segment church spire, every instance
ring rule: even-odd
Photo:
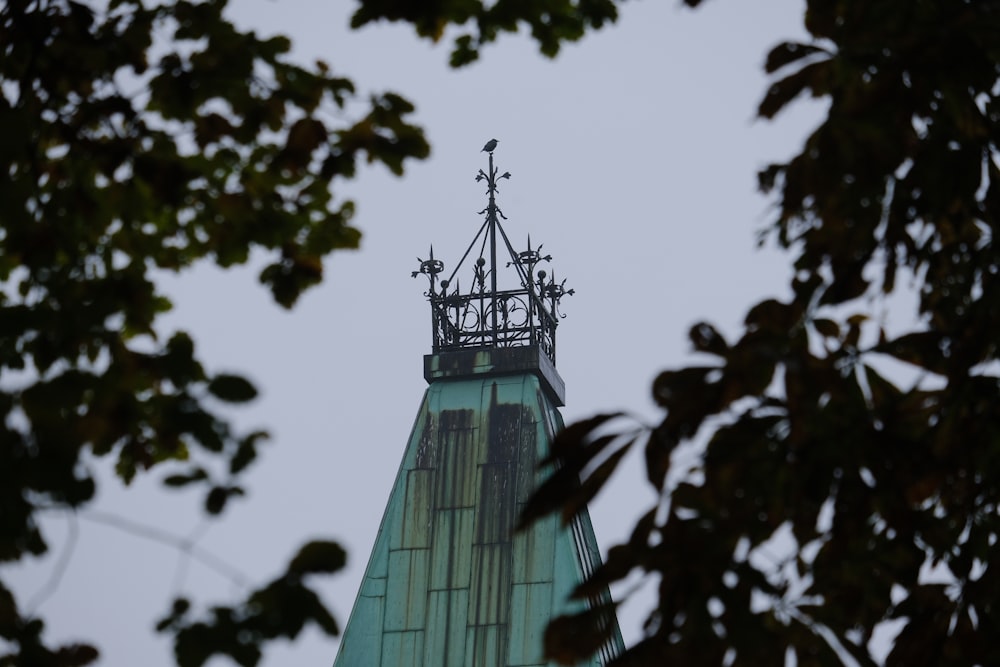
[[[564,385],[554,366],[559,300],[570,292],[537,265],[551,261],[528,241],[527,250],[515,252],[502,226],[505,217],[497,204],[498,181],[510,178],[507,172],[499,176],[493,160],[496,139],[483,148],[489,155],[488,171],[480,171],[476,180],[487,183],[488,202],[479,232],[449,276],[432,249],[413,274],[427,277],[433,328],[433,352],[424,358],[424,375],[429,383],[402,460],[351,616],[345,629],[334,667],[544,667],[543,642],[546,625],[557,616],[607,606],[608,592],[586,601],[572,598],[573,591],[600,565],[600,555],[586,508],[566,524],[553,514],[516,533],[517,519],[529,497],[548,474],[552,438],[563,426],[557,406],[564,403]],[[615,617],[607,615],[607,639],[583,667],[604,667],[619,654],[623,646]],[[468,288],[460,289],[460,271]]]

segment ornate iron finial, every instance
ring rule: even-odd
[[[411,274],[414,278],[421,274],[427,275],[430,282],[428,295],[436,294],[436,283],[437,275],[444,270],[444,263],[434,258],[433,245],[430,246],[429,260],[423,260],[419,257],[416,259],[420,262],[419,269]]]
[[[476,182],[486,181],[488,201],[486,208],[478,213],[486,218],[448,279],[438,281],[438,275],[444,272],[444,263],[434,258],[432,245],[428,261],[418,258],[419,268],[411,276],[426,275],[429,281],[429,289],[425,294],[432,304],[433,352],[475,348],[491,348],[536,345],[555,363],[555,330],[562,315],[559,311],[560,299],[575,292],[543,270],[535,271],[539,263],[552,261],[551,255],[541,255],[542,245],[532,249],[530,234],[524,251],[516,252],[500,222],[507,219],[496,202],[498,180],[511,179],[510,171],[498,176],[493,154],[499,141],[491,139],[481,151],[489,154],[488,171],[478,170]],[[479,253],[471,268],[471,289],[463,294],[456,276],[475,248]],[[499,271],[498,247],[509,255],[504,267],[513,271]]]

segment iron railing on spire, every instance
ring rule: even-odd
[[[491,140],[483,150],[488,153],[488,171],[479,170],[475,181],[486,181],[488,200],[487,207],[478,213],[486,217],[460,260],[445,280],[438,277],[444,272],[444,263],[434,257],[432,245],[428,260],[418,259],[420,268],[411,275],[426,275],[429,281],[427,296],[431,304],[433,348],[434,353],[473,348],[495,348],[536,345],[554,365],[556,352],[556,328],[562,316],[559,307],[562,296],[574,294],[574,290],[565,288],[565,280],[557,282],[555,276],[537,268],[540,263],[552,261],[551,255],[541,255],[541,246],[532,249],[530,235],[526,251],[515,251],[500,221],[507,219],[496,202],[499,180],[511,178],[509,171],[499,175],[494,163],[495,140]],[[477,257],[467,269],[471,285],[467,291],[461,290],[459,273],[473,254]],[[497,254],[504,252],[508,258],[500,261]]]

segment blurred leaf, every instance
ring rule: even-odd
[[[61,666],[70,667],[78,667],[95,662],[99,656],[98,650],[93,646],[86,644],[73,644],[61,647],[56,654],[56,664]]]
[[[173,602],[171,612],[156,624],[155,629],[158,632],[163,632],[176,626],[184,617],[190,609],[190,602],[185,598],[176,598]]]
[[[207,471],[202,468],[198,467],[185,474],[176,474],[165,477],[163,481],[164,485],[171,487],[182,487],[192,483],[204,480],[208,478]]]
[[[230,473],[235,475],[245,470],[257,457],[257,443],[270,437],[268,433],[263,431],[256,431],[241,439],[237,449],[230,461]]]
[[[572,496],[563,503],[561,512],[563,523],[568,524],[574,516],[585,509],[587,504],[594,498],[620,464],[621,460],[634,443],[635,439],[629,439],[612,452],[583,479],[579,489]],[[528,511],[526,506],[524,512]]]
[[[521,511],[516,528],[517,531],[526,530],[538,519],[560,510],[580,494],[580,485],[579,474],[575,468],[563,467],[558,468],[537,487],[527,501]]]
[[[703,352],[719,356],[724,356],[728,349],[728,345],[725,340],[710,323],[700,322],[692,327],[689,333],[689,337],[693,344],[696,351]]]
[[[231,497],[236,496],[242,496],[246,494],[241,487],[235,486],[215,486],[208,493],[205,500],[205,510],[208,514],[215,515],[220,514]]]
[[[225,374],[219,374],[212,378],[208,385],[209,392],[220,399],[229,402],[247,402],[257,397],[257,391],[253,385],[243,377]]]
[[[943,335],[935,331],[925,331],[906,334],[878,345],[875,350],[892,356],[900,360],[928,370],[932,372],[943,374],[947,373],[947,365],[942,353]]]
[[[827,338],[838,338],[840,334],[840,328],[838,324],[832,320],[823,318],[819,319],[815,319],[811,322],[819,334]]]
[[[678,443],[665,429],[657,428],[652,431],[647,439],[645,450],[645,460],[647,478],[657,491],[662,491],[664,482],[671,463],[671,456]]]
[[[585,446],[584,442],[586,437],[609,421],[624,415],[620,412],[615,412],[596,415],[590,418],[576,422],[564,428],[556,434],[552,446],[551,460],[557,460],[561,457],[570,457],[582,450]]]
[[[576,664],[580,655],[589,655],[595,653],[610,638],[614,627],[613,622],[615,608],[613,604],[607,603],[592,607],[582,612],[558,617],[550,622],[546,629],[544,643],[544,653],[546,658],[567,665]]]
[[[767,57],[764,68],[767,73],[773,73],[785,66],[806,57],[820,53],[827,54],[829,53],[820,47],[811,45],[792,42],[783,42],[772,48]]]
[[[814,97],[827,93],[829,89],[830,61],[825,60],[808,64],[804,66],[799,70],[772,84],[758,107],[758,115],[764,118],[771,119],[794,99],[807,90],[811,91]]]
[[[289,129],[286,149],[296,154],[309,154],[321,145],[329,137],[325,126],[321,121],[310,118],[304,118],[295,122]]]
[[[785,334],[799,323],[803,310],[802,305],[796,302],[784,303],[775,299],[768,299],[753,306],[745,317],[744,323],[749,330],[756,331],[766,331],[781,334]]]
[[[288,571],[290,573],[301,575],[312,573],[331,573],[342,569],[346,563],[346,553],[340,545],[334,542],[317,540],[308,543],[303,546],[289,564]]]

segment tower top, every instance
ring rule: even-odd
[[[488,153],[488,171],[478,170],[476,182],[486,182],[487,206],[478,213],[485,219],[459,261],[445,279],[440,277],[445,273],[445,264],[434,256],[432,245],[428,260],[418,259],[420,266],[412,275],[425,275],[430,282],[426,294],[431,306],[433,356],[462,351],[501,350],[507,348],[536,348],[554,370],[556,355],[556,327],[563,316],[559,311],[560,299],[575,292],[565,288],[565,280],[558,282],[555,273],[538,268],[540,264],[551,262],[551,255],[541,255],[542,246],[532,247],[530,235],[525,250],[516,252],[499,220],[508,220],[496,202],[499,181],[511,178],[510,172],[500,173],[493,160],[498,141],[492,138],[481,150]],[[493,355],[499,358],[525,358],[525,354],[512,350],[512,354]],[[464,271],[468,288],[462,291],[460,274]]]
[[[591,643],[598,651],[578,667],[606,667],[622,653],[623,646],[609,591],[590,591],[585,601],[573,595],[600,566],[600,554],[586,507],[581,507],[567,523],[552,514],[517,532],[517,516],[533,490],[554,471],[550,461],[554,436],[562,427],[563,384],[553,364],[559,300],[569,291],[537,267],[551,260],[536,247],[516,253],[499,221],[506,219],[496,203],[499,176],[492,157],[498,141],[493,139],[482,149],[489,154],[488,171],[478,171],[477,181],[487,183],[485,221],[453,271],[446,275],[443,263],[431,254],[413,274],[428,277],[435,352],[425,356],[425,378],[430,382],[413,428],[333,667],[423,666],[533,667],[548,664],[543,655],[545,627],[559,616],[586,613],[599,620],[601,636]],[[469,290],[459,287],[459,272]]]

